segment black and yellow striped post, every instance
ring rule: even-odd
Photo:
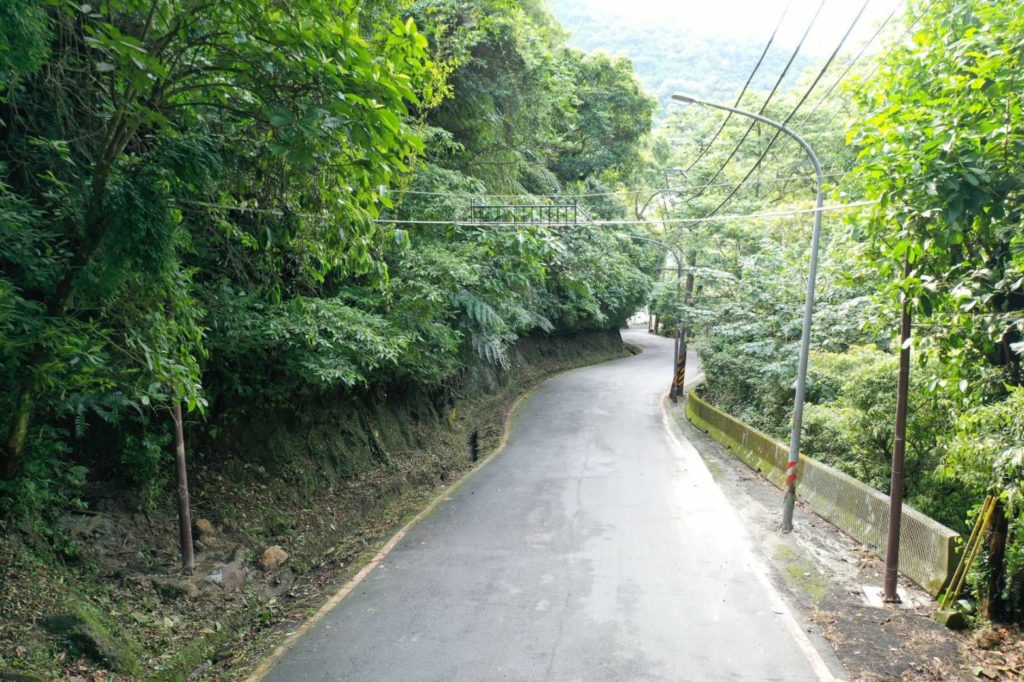
[[[651,243],[666,249],[672,256],[676,264],[676,285],[675,308],[677,325],[673,355],[673,375],[669,393],[670,398],[674,403],[682,393],[683,381],[685,374],[685,351],[683,347],[681,319],[682,317],[681,286],[683,262],[678,253],[673,247],[662,241],[651,238],[620,233],[616,235],[619,239]],[[658,325],[656,316],[651,316],[655,319],[652,332],[657,333]]]

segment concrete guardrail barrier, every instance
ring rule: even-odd
[[[798,471],[798,498],[810,504],[814,511],[880,556],[884,556],[889,510],[889,496],[847,475],[811,458],[801,455]],[[899,571],[934,596],[942,590],[955,569],[959,557],[956,548],[959,534],[904,504],[901,523]],[[749,466],[761,473],[780,489],[784,484],[788,447],[690,393],[686,406],[687,417],[693,424],[730,449]]]

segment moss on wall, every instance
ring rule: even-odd
[[[869,486],[820,462],[801,454],[798,469],[798,493],[820,516],[864,544],[877,555],[883,556],[889,513],[889,497]],[[955,568],[958,558],[956,547],[959,534],[904,504],[901,523],[899,571],[933,595],[941,592]],[[784,486],[788,447],[710,404],[691,392],[686,403],[686,416],[693,424],[730,449],[749,466],[761,473],[780,489]]]

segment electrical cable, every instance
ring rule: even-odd
[[[897,12],[904,4],[905,0],[898,0],[896,5],[871,36],[865,43],[840,75],[810,111],[804,117],[805,120],[814,115],[835,89],[842,82],[852,69],[860,58],[864,55],[869,46],[877,39],[891,19],[895,16]]]
[[[792,4],[792,0],[788,1],[765,47],[737,97],[734,106],[738,107],[742,104],[742,99],[754,77],[758,71],[774,41],[781,26]],[[712,147],[725,128],[734,113],[727,111],[727,115],[709,142],[705,145],[700,153],[683,171],[685,173],[695,166],[706,154]]]
[[[550,194],[544,195],[501,194],[452,193],[417,190],[404,190],[396,193],[431,196],[506,198],[576,198],[618,195],[636,195],[648,191],[656,192],[675,191],[675,188],[662,188],[651,190],[634,190],[615,192],[566,195]],[[763,114],[792,66],[810,32],[817,20],[827,0],[821,0],[815,13],[758,113]],[[733,182],[715,184],[714,180],[718,177],[735,155],[752,130],[756,122],[751,122],[744,134],[725,161],[707,183],[696,186],[697,191],[686,199],[692,199],[701,196],[707,188],[717,186],[732,186]],[[761,56],[750,75],[737,101],[739,103],[746,89],[759,68],[779,29],[792,3],[791,0],[787,4]],[[683,171],[691,169],[706,152],[724,127],[732,113],[731,111],[712,140],[695,160]]]
[[[551,225],[566,226],[587,224],[592,225],[614,225],[684,223],[688,224],[712,221],[723,221],[814,213],[816,209],[810,209],[716,216],[717,212],[729,201],[762,161],[782,132],[778,130],[752,168],[727,197],[710,213],[700,218],[661,219],[655,220],[615,220],[587,221],[580,223],[555,223]],[[397,193],[437,196],[450,196],[512,198],[529,196],[533,198],[575,198],[620,195],[633,195],[652,190],[644,189],[572,195],[526,195],[455,193],[406,190]],[[783,126],[795,115],[822,78],[864,12],[870,0],[866,0],[839,43],[805,94],[784,121]],[[763,113],[786,75],[825,4],[822,0],[801,39],[768,97],[758,113]],[[456,221],[384,219],[371,219],[378,224],[451,225],[456,223],[483,226],[525,226],[525,223],[460,223]],[[269,214],[280,216],[285,215],[283,211],[272,209],[261,209],[257,207],[235,206],[196,201],[183,201],[184,204],[229,210]],[[845,204],[822,207],[821,211],[832,211],[876,204],[873,200]],[[931,0],[925,8],[906,29],[897,42],[902,41],[936,0]],[[719,170],[712,177],[712,181],[719,175],[734,155],[755,124],[752,122],[747,132]],[[709,187],[733,185],[733,183],[717,183],[709,182],[696,187],[702,192]],[[826,97],[852,67],[851,63],[822,99]],[[891,13],[868,42],[873,41],[893,15]],[[677,191],[687,186],[676,188],[661,188],[653,191]],[[777,180],[799,179],[805,176],[791,176]],[[319,215],[297,213],[305,217],[324,217]],[[842,172],[826,176],[842,176]],[[858,55],[864,54],[867,43]],[[774,32],[769,44],[775,36]]]
[[[936,1],[937,0],[929,0],[922,10],[911,22],[895,42],[895,44],[901,43],[914,28]],[[857,95],[862,94],[864,90],[880,67],[881,63],[876,63],[866,77],[861,80],[860,86],[857,90]],[[843,113],[848,109],[848,105],[843,109]]]
[[[568,222],[543,223],[537,222],[474,222],[455,220],[430,220],[378,218],[371,221],[376,224],[395,225],[441,225],[450,226],[455,224],[469,226],[496,227],[527,227],[531,226],[568,227],[589,225],[600,226],[654,224],[695,224],[707,222],[720,222],[758,218],[779,217],[814,213],[819,209],[807,208],[715,216],[706,216],[695,218],[680,218],[625,220],[589,220],[572,223]],[[212,202],[185,200],[178,200],[180,204],[242,212],[282,216],[286,213],[280,210],[246,206],[217,204]],[[873,200],[823,206],[820,212],[828,212],[852,209],[879,203]],[[290,213],[296,216],[310,218],[323,218],[324,214]]]
[[[870,0],[866,0],[834,50],[807,90],[790,113],[782,122],[783,128],[793,118],[820,81],[846,41],[863,14]],[[712,217],[729,202],[760,165],[774,144],[783,133],[781,130],[777,130],[758,158],[747,173],[726,197],[707,215]]]
[[[825,4],[825,0],[822,0],[797,45],[771,91],[759,110],[757,114],[762,115],[773,98],[799,53],[804,43],[820,14]],[[711,178],[709,182],[713,182],[725,169],[744,143],[756,124],[755,120],[751,122],[746,131],[726,159]],[[701,190],[686,199],[693,199],[700,197],[705,191]]]
[[[546,195],[454,193],[436,192],[410,190],[400,191],[399,194],[407,194],[441,196],[453,196],[503,198],[518,198],[522,197],[543,198],[553,198],[594,197],[616,195],[630,195],[650,192],[674,191],[675,187],[600,193],[590,193],[567,195],[550,194]],[[736,107],[740,104],[746,91],[760,67],[776,36],[792,4],[792,0],[788,1],[780,17],[770,38],[736,100]],[[761,114],[782,83],[808,34],[825,4],[825,0],[822,0],[815,14],[761,109]],[[716,133],[695,160],[684,169],[684,173],[693,167],[708,151],[724,129],[733,113],[730,111]],[[716,185],[711,182],[694,187],[700,190],[715,186],[732,186],[731,182]],[[745,140],[750,131],[749,127],[740,144]],[[702,191],[693,196],[701,196]],[[719,172],[712,179],[718,176]]]
[[[721,183],[684,184],[673,187],[644,187],[627,190],[615,190],[603,192],[572,194],[540,194],[536,195],[522,194],[501,194],[467,193],[415,190],[400,190],[393,193],[397,195],[410,194],[417,195],[457,198],[457,197],[472,198],[497,199],[509,198],[516,199],[566,199],[587,198],[611,196],[631,196],[662,192],[666,193],[689,189],[700,189],[710,187],[732,187],[734,182],[720,182]],[[803,174],[795,175],[772,178],[772,181],[786,181],[806,178]],[[845,174],[841,173],[827,173],[824,177],[838,177]]]

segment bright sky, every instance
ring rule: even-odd
[[[612,19],[672,30],[684,29],[703,34],[719,34],[763,44],[767,41],[785,8],[789,7],[776,41],[782,47],[795,47],[822,0],[582,0],[594,14]],[[863,0],[825,0],[825,4],[805,44],[804,54],[826,57],[834,48],[863,4]],[[902,8],[904,0],[869,0],[864,14],[844,48],[845,52],[856,51],[880,23],[898,6]]]

